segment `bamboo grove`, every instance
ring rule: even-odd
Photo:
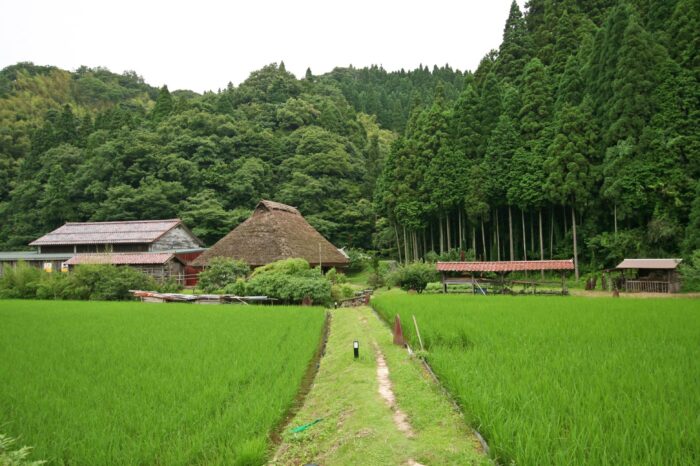
[[[499,50],[486,54],[475,73],[466,75],[463,91],[452,101],[438,84],[431,104],[413,108],[404,132],[392,147],[377,187],[376,201],[391,222],[395,254],[404,261],[422,258],[431,251],[454,256],[465,250],[480,260],[514,260],[574,257],[578,277],[580,260],[588,266],[610,265],[622,255],[674,254],[699,248],[700,207],[698,178],[700,174],[699,94],[700,62],[697,55],[700,9],[698,1],[590,2],[531,0],[525,16],[513,1]]]

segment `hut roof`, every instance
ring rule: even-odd
[[[502,272],[525,271],[556,270],[574,270],[573,260],[535,260],[533,261],[494,261],[472,262],[437,262],[436,269],[441,272]]]
[[[74,256],[65,263],[69,265],[90,264],[136,265],[160,265],[165,264],[172,260],[183,262],[171,253],[93,253],[88,254],[79,254]]]
[[[320,260],[322,264],[332,266],[346,265],[349,261],[343,254],[308,223],[296,208],[273,201],[261,200],[251,216],[195,260],[191,265],[204,266],[214,257],[226,257],[243,260],[253,267],[261,266],[278,260],[290,258],[303,258],[313,265],[318,265]]]
[[[69,222],[36,240],[30,243],[31,246],[57,245],[92,244],[152,243],[172,229],[181,226],[187,230],[197,242],[201,243],[182,223],[180,219],[167,219],[165,220],[119,221],[97,222]]]
[[[624,259],[615,269],[668,269],[672,270],[677,268],[682,261],[681,259],[668,258],[670,259],[656,258],[652,259],[646,258],[641,259]]]

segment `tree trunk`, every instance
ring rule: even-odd
[[[458,249],[461,250],[463,247],[464,242],[463,241],[463,235],[462,214],[462,209],[458,207],[458,217],[459,237],[459,245]]]
[[[427,236],[425,228],[424,227],[422,234],[423,244],[423,248],[422,255],[423,259],[425,259],[425,255],[427,252]]]
[[[404,225],[403,229],[404,245],[404,250],[405,256],[404,254],[405,264],[409,263],[409,247],[407,239],[406,229]]]
[[[563,207],[563,217],[564,235],[565,237],[568,233],[568,224],[566,220],[567,215],[566,212],[565,206],[561,206]]]
[[[430,237],[431,251],[435,252],[434,239],[433,229],[433,225],[431,222],[430,224]]]
[[[472,250],[475,256],[476,256],[477,252],[476,245],[476,230],[474,226],[472,228]]]
[[[508,212],[509,232],[509,243],[510,261],[515,261],[514,252],[513,227],[511,206],[509,204],[508,208]]]
[[[614,207],[614,231],[616,237],[618,232],[617,213],[617,205],[615,202]]]
[[[400,264],[402,261],[401,250],[400,239],[397,226],[395,222],[394,224],[394,228],[396,237],[397,244],[398,260]]]
[[[535,240],[534,229],[534,225],[533,212],[531,211],[529,217],[530,215],[530,246],[531,246],[530,250],[533,252],[536,250],[534,240]]]
[[[525,223],[524,211],[522,209],[521,212],[522,229],[523,237],[523,251],[524,253],[523,260],[527,260],[527,251],[526,249],[527,243]]]
[[[497,255],[497,261],[501,261],[500,237],[498,209],[496,209],[495,212],[496,235]]]
[[[481,232],[482,240],[483,246],[482,244],[483,252],[483,259],[484,261],[488,260],[487,255],[487,249],[485,237],[485,232],[483,218],[481,220]]]
[[[543,229],[542,214],[541,207],[538,212],[539,218],[539,233],[541,260],[544,260],[543,236]],[[542,269],[541,274],[542,279],[544,279],[544,269],[543,271]]]
[[[413,245],[414,253],[413,255],[414,261],[418,259],[419,257],[418,245],[417,236],[417,232],[414,231],[412,234],[413,240]]]
[[[571,209],[572,215],[572,224],[573,244],[574,258],[575,274],[575,278],[578,282],[579,276],[578,256],[577,251],[577,234],[576,225],[575,210],[573,205]]]
[[[442,218],[440,215],[439,220],[439,238],[440,254],[444,254],[444,240]]]
[[[447,241],[447,249],[449,252],[452,248],[451,239],[451,233],[450,216],[449,211],[446,217],[446,221]]]
[[[553,257],[553,252],[554,230],[554,209],[553,205],[551,209],[550,222],[550,246],[549,250],[550,254],[550,259],[554,258]]]

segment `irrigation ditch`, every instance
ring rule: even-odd
[[[326,347],[329,336],[332,314],[326,309],[324,324],[322,328],[321,337],[313,357],[309,364],[303,377],[299,391],[290,408],[276,428],[271,431],[270,436],[272,444],[269,449],[275,452],[282,442],[282,434],[289,425],[297,413],[304,404],[306,397],[312,388],[317,374],[320,367],[321,358],[325,355]]]
[[[422,367],[446,397],[455,411],[464,419],[464,412],[450,392],[446,389],[430,366],[426,359],[422,357],[416,358],[421,361]],[[490,451],[487,441],[473,425],[467,425],[478,442],[481,452],[488,456]],[[392,324],[385,319],[374,307],[371,301],[369,306],[378,318],[388,329],[391,333],[393,331]],[[411,348],[409,343],[405,342],[406,349],[409,355],[414,356],[414,352]],[[496,459],[492,458],[490,459],[497,465],[501,464]]]

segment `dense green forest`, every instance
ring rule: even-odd
[[[180,217],[210,245],[246,217],[260,197],[297,205],[315,227],[338,245],[373,249],[405,261],[423,257],[430,251],[458,256],[461,248],[483,260],[576,257],[584,268],[611,265],[622,256],[687,254],[700,247],[700,32],[700,0],[640,0],[634,1],[530,0],[524,13],[513,2],[499,49],[487,52],[475,72],[454,70],[448,66],[388,72],[380,67],[336,69],[329,73],[295,78],[280,62],[254,72],[244,83],[204,94],[150,87],[135,73],[114,74],[105,69],[81,68],[73,72],[23,62],[0,71],[0,247],[17,248],[67,221]]]

